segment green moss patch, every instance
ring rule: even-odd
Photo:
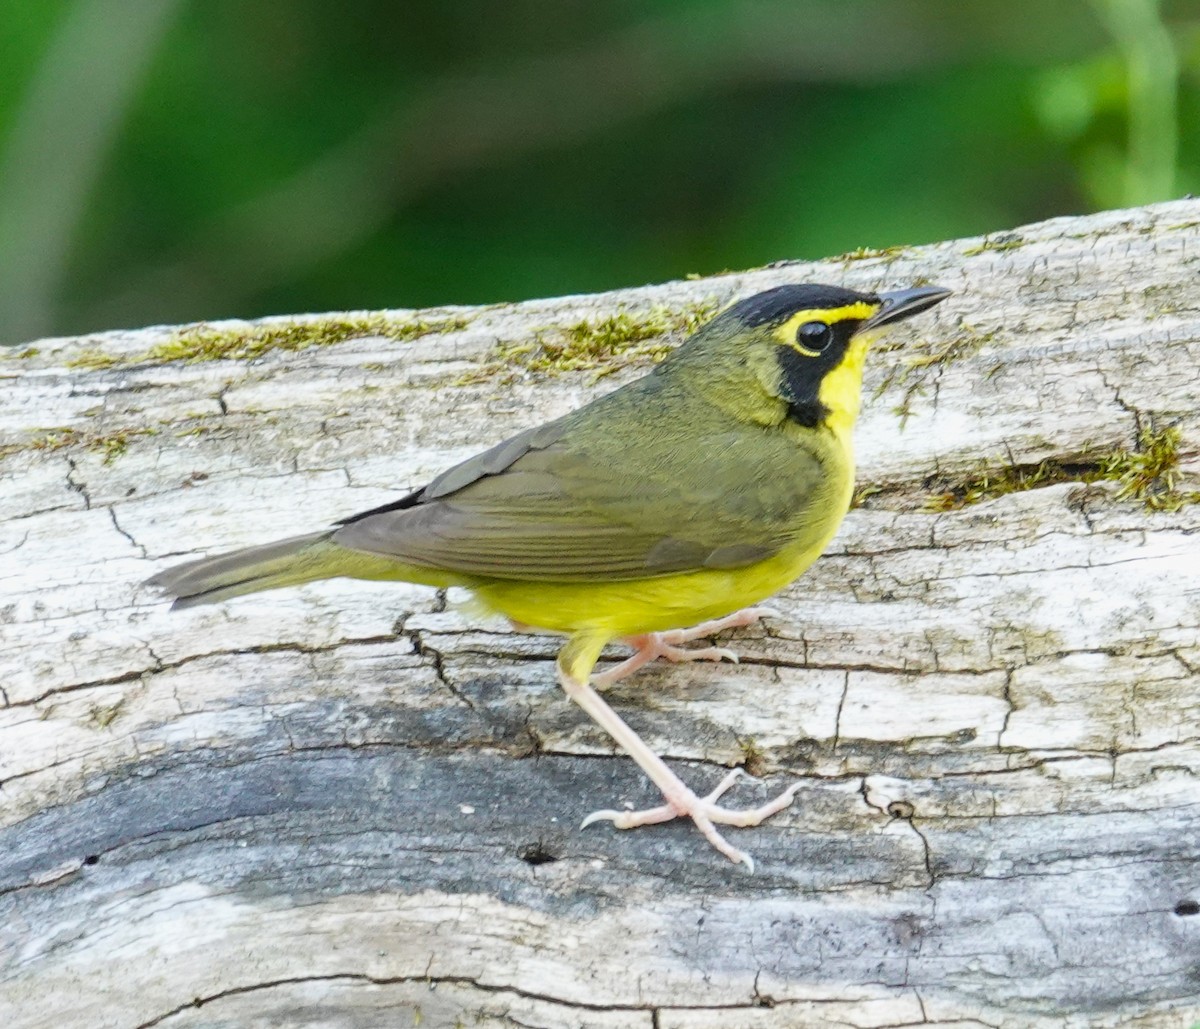
[[[28,441],[0,445],[0,460],[15,453],[30,451],[54,452],[69,448],[80,448],[103,454],[105,464],[109,464],[126,451],[134,438],[156,435],[158,430],[150,427],[129,428],[108,433],[92,433],[68,427],[38,430]]]
[[[298,323],[258,324],[233,328],[216,328],[203,324],[177,330],[169,340],[157,345],[135,360],[135,363],[161,363],[175,361],[251,360],[274,350],[295,351],[332,345],[356,338],[379,336],[402,342],[432,333],[456,331],[466,327],[468,320],[461,317],[430,320],[410,320],[383,315],[371,315],[355,318],[328,318]]]
[[[1072,461],[1047,460],[1035,465],[1010,465],[988,470],[968,480],[945,485],[929,496],[924,505],[925,510],[937,512],[958,510],[995,497],[1063,483],[1083,483],[1110,482],[1118,484],[1117,499],[1133,499],[1153,511],[1175,511],[1186,505],[1200,502],[1200,491],[1179,489],[1177,468],[1180,436],[1178,428],[1171,426],[1158,431],[1141,431],[1136,449],[1118,449]]]
[[[93,705],[89,710],[86,723],[93,728],[100,730],[109,728],[121,713],[126,702],[123,698],[110,705]]]
[[[511,382],[522,371],[549,376],[584,370],[595,370],[598,376],[609,374],[626,365],[658,362],[673,348],[669,338],[689,335],[714,315],[719,307],[715,300],[677,310],[661,307],[637,314],[622,309],[600,320],[584,320],[564,328],[547,328],[535,331],[531,339],[499,344],[483,365],[460,380],[464,383],[483,381],[499,374]]]
[[[911,249],[905,245],[895,245],[890,247],[876,248],[864,246],[842,254],[832,259],[841,261],[847,264],[862,260],[875,259],[884,259],[890,263]]]
[[[986,237],[982,243],[963,250],[961,255],[969,257],[989,252],[1003,252],[1018,249],[1026,245],[1027,241],[1018,233],[1008,232]]]
[[[104,369],[120,363],[120,358],[96,348],[89,348],[81,351],[75,356],[65,362],[66,368],[86,370]]]
[[[139,354],[131,355],[112,354],[96,347],[83,349],[64,362],[69,369],[94,370],[181,361],[190,363],[223,360],[252,360],[274,350],[298,351],[313,347],[322,347],[368,336],[379,336],[402,343],[429,334],[461,330],[469,324],[469,319],[460,316],[430,319],[413,319],[380,314],[357,317],[328,317],[299,322],[244,324],[222,327],[201,323],[177,329],[164,341]],[[35,347],[14,356],[31,357],[39,353]]]

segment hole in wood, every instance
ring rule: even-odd
[[[526,845],[519,853],[519,858],[529,864],[535,866],[556,861],[558,857],[547,850],[541,842]]]
[[[1185,900],[1180,902],[1175,906],[1174,913],[1178,916],[1192,916],[1200,914],[1200,902],[1193,900]]]

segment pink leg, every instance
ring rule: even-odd
[[[791,804],[799,784],[790,787],[773,800],[757,808],[738,811],[721,807],[715,803],[735,782],[742,773],[740,769],[733,770],[705,798],[698,797],[640,738],[585,681],[572,675],[568,670],[573,663],[564,664],[561,657],[558,667],[559,681],[567,695],[574,701],[630,755],[662,792],[666,803],[658,807],[637,812],[602,810],[589,815],[583,822],[583,826],[602,819],[611,820],[616,827],[623,829],[670,820],[676,817],[690,817],[713,847],[733,861],[743,863],[753,872],[754,864],[750,855],[728,843],[718,831],[715,825],[754,826]]]
[[[660,657],[672,662],[711,661],[728,660],[737,663],[738,655],[727,648],[709,647],[688,650],[680,645],[696,639],[707,637],[729,628],[738,628],[750,625],[762,618],[777,616],[778,612],[769,607],[750,607],[723,618],[702,623],[689,629],[673,630],[625,638],[623,642],[635,648],[635,653],[629,658],[605,672],[592,676],[592,683],[604,687],[626,677],[646,664]]]

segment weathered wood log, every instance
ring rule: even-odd
[[[686,1028],[819,1025],[1189,1025],[1200,1013],[1200,200],[1040,224],[989,238],[871,253],[603,295],[491,307],[154,329],[38,343],[0,361],[0,1021],[6,1027],[489,1025]],[[684,821],[625,833],[577,824],[595,806],[655,803],[655,790],[554,685],[554,639],[516,634],[421,588],[332,581],[174,614],[138,583],[173,560],[314,529],[417,485],[450,462],[645,370],[653,349],[726,300],[793,280],[881,288],[933,281],[958,293],[873,355],[859,440],[861,496],[829,554],[778,600],[782,618],[736,635],[742,665],[652,667],[609,692],[614,706],[699,787],[741,763],[767,781],[736,792],[747,803],[800,779],[798,802],[760,828],[729,832],[759,860],[757,875],[729,864]]]

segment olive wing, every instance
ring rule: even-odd
[[[341,545],[410,563],[478,577],[559,582],[634,579],[703,569],[740,567],[764,560],[795,539],[821,498],[823,476],[820,461],[779,432],[727,423],[696,434],[667,423],[640,425],[636,436],[623,435],[619,426],[589,426],[586,433],[569,417],[515,436],[440,475],[426,487],[397,502],[347,520],[332,538]]]

